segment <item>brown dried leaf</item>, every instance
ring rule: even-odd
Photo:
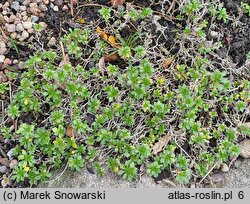
[[[165,58],[162,63],[162,67],[166,69],[170,66],[173,61],[173,58],[171,57],[167,58]]]
[[[67,136],[71,138],[72,136],[73,138],[73,132],[72,127],[68,126],[67,125],[66,134]]]
[[[124,4],[125,2],[125,0],[111,0],[110,2],[112,6],[112,7],[116,8],[120,5]]]
[[[113,54],[107,55],[104,55],[104,59],[105,63],[112,62],[110,61],[115,61],[119,59],[119,57],[117,53]]]
[[[152,148],[153,155],[154,153],[155,155],[159,152],[163,150],[163,149],[168,143],[171,137],[170,135],[166,135],[162,137],[161,137],[157,143],[156,142]]]

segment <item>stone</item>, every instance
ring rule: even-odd
[[[55,5],[60,6],[63,4],[63,0],[55,0],[54,3]]]
[[[12,23],[16,21],[16,16],[15,15],[11,15],[9,18],[9,23]]]
[[[49,5],[49,0],[43,0],[43,3],[47,5],[48,3]]]
[[[21,32],[25,29],[24,28],[22,23],[18,23],[16,26],[16,30],[17,32]]]
[[[18,33],[14,32],[10,34],[10,36],[12,39],[16,39],[17,38],[17,34]]]
[[[39,24],[42,28],[42,30],[45,30],[47,28],[47,24],[44,22],[39,22]]]
[[[243,141],[239,143],[240,151],[240,156],[244,158],[249,159],[250,157],[250,139],[247,139],[243,140]]]
[[[34,32],[34,29],[33,28],[26,30],[29,32],[27,33],[31,33],[30,34]]]
[[[32,22],[25,21],[27,22],[23,22],[23,27],[28,30],[29,29],[31,29],[33,24]]]
[[[16,59],[14,59],[13,62],[13,64],[18,64],[20,62]],[[7,155],[9,156],[8,153]]]
[[[10,169],[12,169],[16,166],[17,166],[18,163],[17,160],[13,159],[12,161],[11,159],[10,165]]]
[[[38,7],[37,3],[33,3],[35,2],[29,4],[31,5],[28,6],[33,7]]]
[[[16,29],[14,24],[5,24],[6,28],[9,33],[15,32]]]
[[[25,5],[25,6],[30,4],[30,0],[24,0],[22,4]]]
[[[7,168],[4,166],[0,166],[0,173],[5,174],[7,172]]]
[[[68,11],[69,9],[67,5],[65,5],[62,7],[62,11]]]
[[[40,16],[41,12],[41,10],[37,7],[30,7],[29,12],[30,10],[30,13],[34,14],[32,15]]]
[[[27,39],[29,36],[29,34],[25,29],[22,33],[21,38],[23,39]]]
[[[46,12],[48,9],[46,5],[44,4],[40,4],[39,7],[40,10],[44,12]]]
[[[11,23],[9,21],[9,17],[7,16],[3,16],[4,21],[2,22]]]
[[[6,44],[2,41],[0,41],[0,55],[2,55],[7,51]]]
[[[4,55],[0,55],[0,63],[3,63],[5,59],[5,56]]]
[[[5,58],[4,63],[6,65],[11,65],[12,64],[12,60],[8,58]]]
[[[58,6],[54,6],[53,9],[54,11],[58,12],[59,10]]]
[[[31,16],[31,20],[34,24],[35,23],[39,21],[39,17],[34,15]]]
[[[51,47],[55,45],[56,43],[56,38],[54,37],[52,37],[49,41],[47,45],[49,46],[47,47]]]
[[[22,11],[24,12],[21,12],[21,16],[27,16],[27,12],[26,11]]]
[[[18,1],[14,1],[13,3],[12,1],[11,8],[18,12],[20,9],[20,5]]]
[[[20,6],[20,10],[22,11],[26,11],[27,7],[26,9],[26,6]]]
[[[229,172],[229,168],[227,164],[223,163],[221,166],[221,171],[225,173],[225,172]]]
[[[8,13],[8,11],[4,10],[3,10],[2,14],[5,15],[9,14]]]

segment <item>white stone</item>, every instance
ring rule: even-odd
[[[15,25],[13,24],[5,24],[6,26],[7,31],[10,33],[15,32]]]
[[[51,47],[55,45],[56,43],[56,39],[57,38],[53,37],[49,40],[48,45],[48,47]]]
[[[25,29],[24,28],[22,23],[18,23],[16,26],[16,30],[17,32],[21,32]]]
[[[5,56],[4,55],[0,55],[0,63],[3,63],[5,59]]]
[[[21,38],[26,39],[29,37],[29,34],[25,29],[22,33]]]
[[[22,23],[24,28],[28,30],[29,29],[31,29],[33,24],[32,22],[26,22],[28,21]]]

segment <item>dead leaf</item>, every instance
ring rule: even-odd
[[[155,156],[158,152],[159,152],[163,150],[163,149],[168,143],[171,137],[170,135],[166,135],[162,137],[161,137],[157,143],[156,142],[152,148],[152,151]]]
[[[120,5],[123,5],[125,2],[125,0],[111,0],[110,2],[112,6],[112,7],[116,8]]]
[[[73,132],[72,127],[68,126],[67,125],[66,134],[67,136],[71,138],[72,136],[73,138]]]
[[[100,36],[99,37],[108,43],[113,47],[116,48],[120,48],[120,46],[118,45],[114,36],[109,34],[110,33],[105,32],[102,28],[98,26],[96,29],[96,33]]]
[[[113,54],[107,55],[102,56],[104,57],[104,62],[107,63],[113,61],[115,61],[119,59],[119,57],[117,53]]]
[[[173,58],[171,57],[167,58],[165,58],[162,62],[162,67],[166,69],[170,66],[173,61]]]
[[[80,24],[84,24],[85,22],[85,21],[82,17],[78,16],[77,18],[76,16],[75,22]]]

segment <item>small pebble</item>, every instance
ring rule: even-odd
[[[9,17],[8,16],[4,16],[3,18],[5,22],[10,23],[9,21]]]
[[[5,24],[6,28],[9,33],[15,32],[15,28],[16,29],[14,24]]]
[[[39,18],[38,16],[32,15],[31,17],[31,21],[34,23],[38,22]]]
[[[17,34],[18,33],[14,32],[10,34],[10,36],[12,39],[16,39],[17,38]]]
[[[6,65],[11,65],[12,64],[12,60],[8,58],[5,58],[4,63]]]
[[[55,5],[60,6],[63,4],[63,0],[55,0],[54,3]]]
[[[43,0],[44,5],[45,4],[49,4],[49,0]]]
[[[28,30],[28,29],[32,28],[33,23],[31,22],[23,22],[23,27]]]
[[[20,10],[22,11],[26,11],[26,6],[20,6]]]
[[[5,174],[7,170],[8,169],[4,166],[0,166],[0,173]]]
[[[44,30],[47,28],[47,24],[44,22],[39,22],[39,25],[41,25],[43,31]]]
[[[29,37],[29,34],[25,29],[22,33],[21,38],[26,39]]]
[[[5,56],[4,55],[0,55],[0,63],[3,63],[5,59]]]
[[[221,171],[225,173],[225,172],[229,172],[229,168],[227,164],[223,163],[221,166]]]
[[[34,32],[34,29],[33,28],[26,30],[29,32],[27,33],[31,33],[30,34]]]
[[[15,22],[16,18],[16,16],[15,15],[11,15],[9,18],[9,23],[11,23]]]
[[[211,31],[210,34],[213,39],[217,39],[219,36],[218,32],[214,31]]]
[[[20,9],[20,5],[18,1],[14,1],[13,3],[12,1],[11,8],[18,12]]]
[[[39,7],[41,10],[42,11],[44,12],[48,10],[47,6],[44,4],[40,4]]]
[[[13,62],[13,64],[18,64],[20,62],[16,59],[14,59]],[[7,155],[9,156],[8,153]]]
[[[3,55],[7,50],[6,45],[3,41],[1,42],[0,43],[0,55]]]
[[[17,32],[21,32],[25,29],[24,28],[22,23],[18,23],[16,26],[16,30]]]
[[[68,11],[68,9],[69,9],[67,5],[65,5],[62,7],[62,11]]]
[[[17,166],[18,163],[17,160],[13,159],[15,160],[11,160],[10,165],[10,169],[12,169],[16,166]]]
[[[8,11],[4,10],[3,10],[2,14],[5,15],[9,14],[8,13]]]
[[[53,9],[54,11],[58,12],[59,10],[58,6],[54,6]]]
[[[55,45],[56,43],[56,38],[54,37],[52,37],[49,41],[47,45],[49,46],[47,47],[51,47]]]

